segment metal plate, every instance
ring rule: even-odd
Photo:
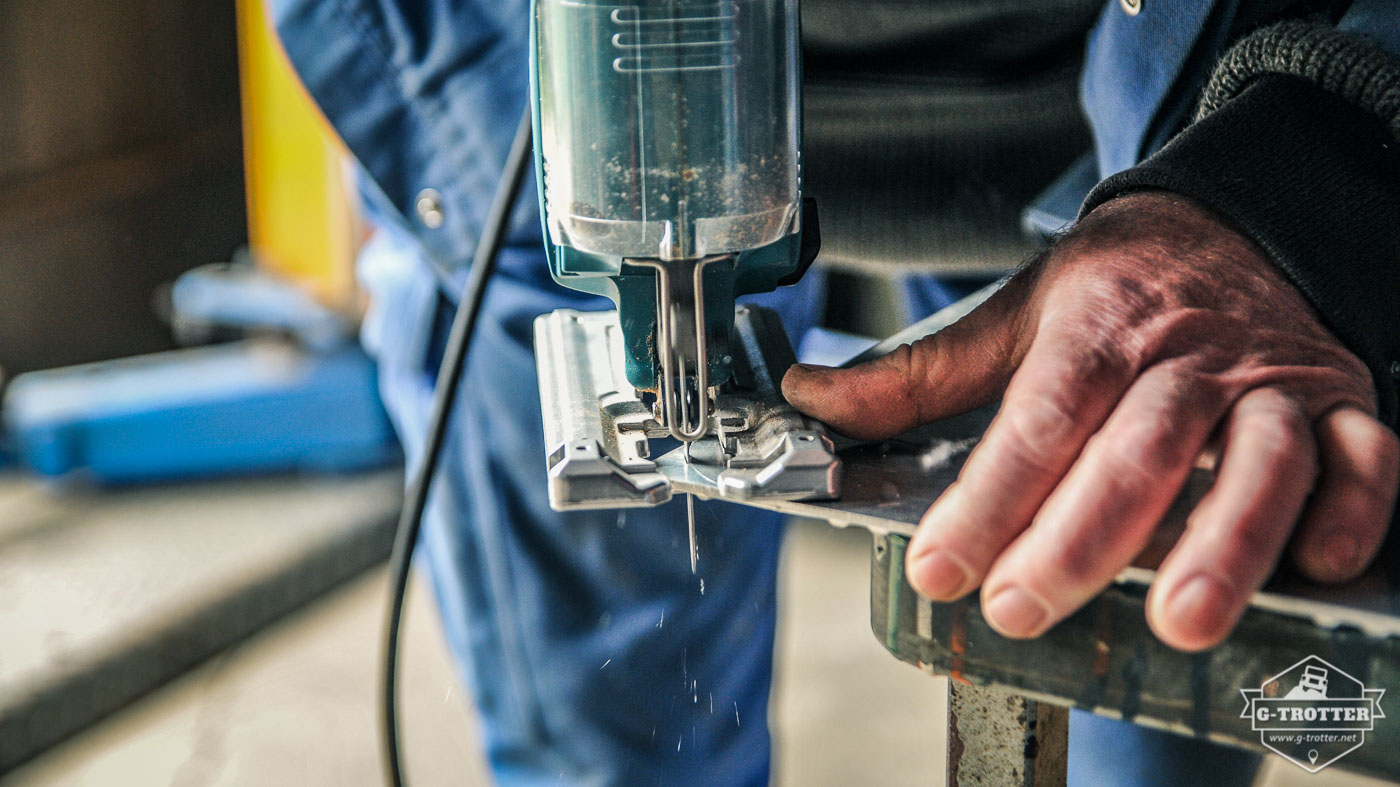
[[[910,432],[900,438],[880,445],[843,444],[837,450],[845,468],[842,498],[833,501],[731,500],[747,505],[823,521],[839,527],[855,525],[877,534],[912,535],[922,515],[955,479],[967,457],[996,412],[993,406]],[[1252,599],[1252,607],[1303,616],[1326,628],[1351,627],[1378,636],[1400,637],[1400,592],[1380,561],[1367,575],[1347,585],[1325,586],[1308,582],[1292,572],[1283,572]],[[1186,516],[1211,485],[1211,475],[1197,470],[1162,523],[1153,545],[1140,557],[1139,564],[1125,569],[1116,580],[1118,584],[1146,588],[1156,574],[1152,569],[1185,526]],[[673,491],[718,498],[714,478],[687,464],[676,451],[657,459],[657,469],[671,481]]]
[[[554,311],[535,320],[535,340],[545,441],[550,505],[557,510],[613,508],[656,505],[670,499],[673,493],[669,480],[650,459],[651,440],[669,435],[623,373],[622,333],[616,312]],[[841,465],[823,427],[788,404],[780,394],[781,377],[796,359],[777,313],[760,307],[741,306],[736,309],[731,345],[733,379],[713,390],[715,402],[705,437],[690,444],[696,475],[714,478],[705,496],[736,500],[831,499],[840,495]],[[682,454],[673,454],[673,461],[685,462]]]

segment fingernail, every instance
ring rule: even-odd
[[[1357,539],[1349,533],[1341,532],[1331,535],[1324,547],[1324,554],[1333,571],[1338,575],[1349,576],[1357,570],[1357,564],[1360,554],[1360,545]]]
[[[960,595],[971,574],[963,563],[942,549],[932,549],[921,554],[916,555],[908,567],[907,574],[911,584],[918,593],[932,600],[950,600]]]
[[[982,611],[989,624],[999,632],[1008,637],[1030,637],[1039,633],[1041,628],[1050,617],[1051,611],[1048,605],[1020,587],[1010,586],[995,593],[983,606]]]
[[[1231,590],[1222,582],[1214,577],[1204,574],[1198,574],[1181,585],[1166,604],[1166,611],[1176,625],[1209,635],[1219,629],[1231,615],[1230,605],[1233,597]]]

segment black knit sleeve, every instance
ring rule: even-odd
[[[1397,379],[1400,375],[1400,133],[1400,73],[1382,53],[1359,66],[1327,47],[1314,47],[1301,57],[1297,46],[1282,54],[1247,38],[1223,59],[1205,93],[1197,120],[1149,159],[1100,183],[1087,198],[1080,216],[1111,198],[1134,190],[1163,189],[1186,195],[1213,209],[1258,243],[1312,304],[1331,331],[1371,368],[1379,396],[1382,421],[1395,427],[1397,411]],[[1246,46],[1267,50],[1263,55],[1242,50]],[[1361,55],[1376,55],[1363,41]]]

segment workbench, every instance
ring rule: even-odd
[[[767,501],[750,504],[871,531],[871,626],[876,637],[893,656],[935,674],[951,676],[949,784],[1063,784],[1069,708],[1078,708],[1142,725],[1262,752],[1261,735],[1242,714],[1247,702],[1242,690],[1259,690],[1271,678],[1313,655],[1372,689],[1400,689],[1400,561],[1383,555],[1365,576],[1345,586],[1319,587],[1284,569],[1253,601],[1233,633],[1220,647],[1192,655],[1162,645],[1147,627],[1143,606],[1155,564],[1180,534],[1188,512],[1210,486],[1210,474],[1197,470],[1159,529],[1153,545],[1101,595],[1036,640],[1011,640],[994,632],[982,616],[976,594],[952,603],[932,603],[913,592],[904,575],[904,551],[922,514],[953,480],[996,411],[992,406],[914,431],[882,445],[847,445],[839,450],[844,466],[842,498],[826,502]],[[1363,745],[1345,754],[1334,767],[1400,781],[1400,706],[1381,697],[1381,712]],[[681,491],[694,491],[683,470],[664,458],[658,463]]]

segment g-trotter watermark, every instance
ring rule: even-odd
[[[1362,682],[1328,662],[1313,654],[1264,681],[1259,689],[1241,689],[1246,705],[1240,717],[1250,719],[1252,729],[1259,732],[1262,744],[1310,773],[1315,773],[1336,762],[1365,743],[1366,733],[1373,729],[1375,720],[1386,718],[1379,704],[1385,690],[1368,688]]]

